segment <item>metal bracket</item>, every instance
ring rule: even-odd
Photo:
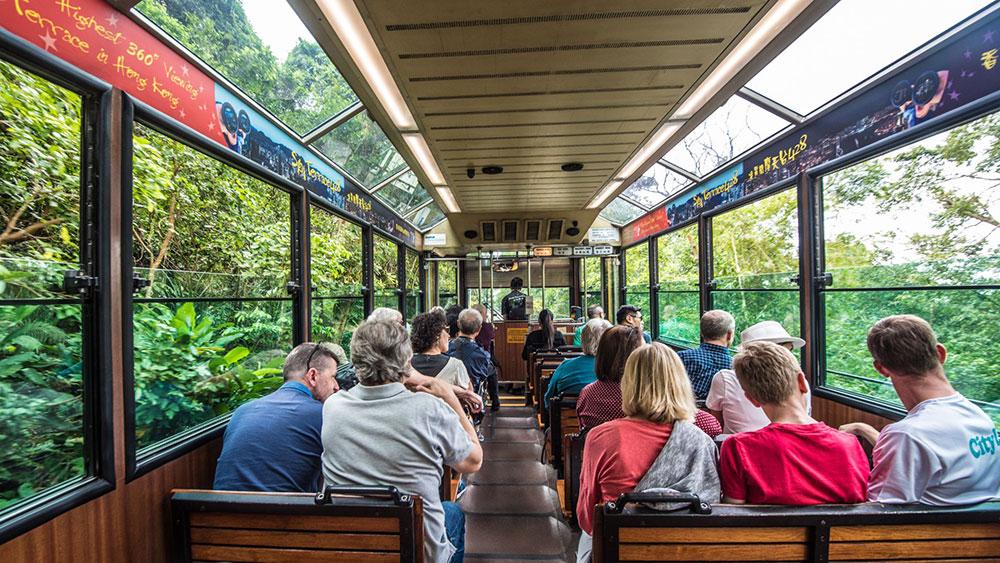
[[[80,270],[70,270],[64,272],[62,290],[67,293],[76,293],[81,294],[86,293],[89,289],[98,287],[98,278],[86,275],[84,271]]]
[[[824,272],[824,273],[816,277],[815,280],[816,285],[820,287],[829,287],[833,285],[833,274],[830,272]]]
[[[286,283],[285,288],[287,293],[293,295],[301,292],[302,286],[296,281],[293,280]]]
[[[151,285],[151,281],[148,279],[140,277],[138,274],[133,274],[132,283],[132,287],[131,289],[133,294],[137,293],[142,289],[149,287]]]

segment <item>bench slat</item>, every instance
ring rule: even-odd
[[[712,528],[620,528],[619,533],[619,540],[622,544],[629,543],[711,543],[719,541],[747,543],[806,543],[809,539],[809,530],[802,527],[714,527]]]
[[[1000,539],[963,539],[957,540],[887,542],[883,541],[830,543],[829,559],[850,560],[878,559],[889,560],[920,558],[939,558],[960,554],[967,557],[979,557],[1000,558]],[[929,526],[933,529],[937,526]]]
[[[317,529],[317,524],[322,523],[324,529],[335,529],[350,532],[399,532],[399,520],[394,518],[353,517],[339,516],[306,516],[277,514],[190,512],[190,526],[232,528],[248,528],[257,529],[313,531]]]
[[[380,535],[345,533],[334,530],[319,529],[309,532],[301,532],[284,530],[278,531],[191,527],[191,543],[198,544],[295,548],[311,549],[315,548],[393,551],[399,551],[400,543],[398,535]]]
[[[370,552],[285,549],[250,548],[203,545],[192,545],[192,559],[203,561],[226,561],[282,563],[302,563],[335,561],[342,563],[399,562],[399,554]]]
[[[712,543],[678,544],[622,544],[619,549],[619,559],[625,561],[716,561],[720,560],[735,561],[804,561],[808,554],[807,544],[780,543],[742,544],[716,544]]]
[[[990,539],[1000,537],[1000,523],[993,524],[985,523],[978,524],[970,523],[966,524],[905,525],[838,526],[831,528],[831,541],[836,542],[864,541],[869,540],[939,540],[969,538],[983,538]]]

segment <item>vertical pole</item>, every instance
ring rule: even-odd
[[[362,278],[364,302],[364,314],[366,317],[370,314],[374,307],[374,234],[371,225],[362,225],[362,266],[363,264]]]
[[[542,309],[546,309],[546,260],[543,258],[541,262],[542,280]]]
[[[822,250],[823,241],[822,228],[821,179],[812,179],[806,174],[802,174],[797,184],[799,239],[799,269],[798,280],[800,300],[800,335],[806,342],[801,353],[803,371],[814,388],[822,384],[825,371],[825,360],[817,351],[825,349],[823,326],[825,311],[821,292],[823,285],[818,279],[822,274],[823,263]]]
[[[458,291],[457,301],[462,308],[466,308],[469,306],[468,299],[468,272],[466,268],[467,259],[457,259],[456,262],[457,279],[458,283],[457,287]]]
[[[712,308],[712,299],[711,290],[713,286],[712,275],[713,277],[712,258],[711,229],[711,220],[702,215],[698,221],[699,255],[699,292],[701,309],[700,314],[703,314]]]
[[[648,327],[654,340],[659,337],[659,333],[660,316],[659,295],[658,255],[657,251],[658,239],[651,237],[648,242],[649,286],[649,299],[650,307],[649,316],[652,326]]]
[[[477,247],[477,262],[478,280],[477,303],[483,303],[482,294],[483,285],[482,258],[482,247]]]
[[[494,284],[495,280],[494,271],[493,257],[493,253],[491,250],[490,255],[490,288],[488,296],[488,302],[487,311],[492,317],[492,313],[494,306]]]
[[[291,196],[292,247],[291,256],[292,275],[287,287],[292,298],[293,308],[293,343],[297,345],[308,340],[310,336],[310,260],[311,249],[310,238],[310,212],[309,197],[307,192],[302,192]]]
[[[403,314],[405,320],[410,321],[406,317],[406,295],[410,282],[407,278],[405,263],[406,263],[406,249],[405,245],[401,243],[396,243],[397,255],[396,260],[397,282],[397,287],[395,291],[397,298],[397,310]]]

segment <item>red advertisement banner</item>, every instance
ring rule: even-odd
[[[135,23],[101,0],[0,0],[0,26],[67,62],[129,93],[153,107],[221,143],[222,139],[215,109],[215,85],[213,81]]]
[[[653,211],[642,217],[625,229],[623,229],[623,244],[627,245],[635,241],[640,240],[652,234],[661,232],[669,228],[670,224],[667,215],[666,207],[662,207]]]

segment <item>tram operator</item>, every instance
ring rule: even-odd
[[[523,279],[516,277],[511,280],[511,291],[502,299],[501,310],[505,320],[510,321],[523,321],[527,320],[527,314],[526,309],[527,301],[527,297],[521,290],[523,287]]]

